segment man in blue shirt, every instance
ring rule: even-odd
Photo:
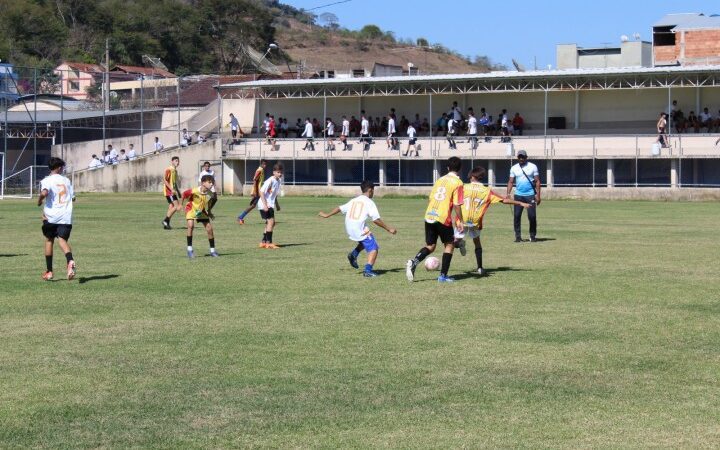
[[[536,235],[537,226],[536,217],[536,208],[541,202],[541,184],[538,169],[536,165],[527,161],[527,154],[525,150],[520,150],[517,154],[518,163],[511,167],[509,179],[507,187],[507,196],[509,197],[514,185],[515,191],[514,200],[530,204],[533,206],[528,211],[530,242],[537,242]],[[516,205],[514,208],[514,222],[515,242],[523,242],[521,235],[521,220],[523,208]]]

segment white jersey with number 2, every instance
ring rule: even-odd
[[[357,242],[365,240],[370,232],[366,224],[367,217],[374,221],[380,218],[379,212],[375,204],[371,199],[364,195],[361,195],[340,206],[340,210],[345,216],[345,221],[346,231],[350,239]]]
[[[49,223],[54,224],[72,224],[72,218],[74,191],[69,179],[59,174],[54,174],[44,178],[41,182],[41,190],[47,190],[48,194],[46,198],[43,212]]]

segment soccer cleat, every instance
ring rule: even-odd
[[[466,246],[466,242],[464,239],[460,239],[457,245],[457,246],[462,256],[465,256],[467,252]]]
[[[187,250],[187,255],[189,259],[194,259],[195,256],[193,250]]]
[[[532,236],[531,236],[529,240],[529,241],[535,243],[533,242],[538,242],[536,237]]]
[[[238,217],[237,220],[237,224],[240,225],[244,225],[245,223],[244,219]]]
[[[211,251],[210,254],[211,257],[219,257],[219,255],[217,251]]]
[[[442,283],[447,282],[455,282],[455,279],[451,277],[442,275],[440,275],[437,279],[437,281]]]
[[[516,243],[520,243],[524,242],[520,237],[516,237],[514,241]]]
[[[169,222],[165,220],[162,221],[162,222],[164,230],[170,230],[172,229]]]
[[[406,276],[409,282],[410,281],[414,281],[414,275],[416,267],[416,265],[412,259],[409,259],[406,264]]]
[[[487,276],[487,271],[483,268],[478,268],[477,271],[478,275],[482,277],[483,276]]]
[[[42,276],[42,279],[46,281],[51,281],[53,278],[53,272],[51,271],[45,271]]]
[[[267,243],[265,248],[270,249],[279,249],[280,247],[280,246],[274,243]]]
[[[372,271],[364,271],[363,273],[363,277],[369,278],[372,277],[377,277],[378,275],[376,272]]]
[[[358,263],[357,262],[357,258],[351,253],[350,252],[347,256],[347,258],[350,264],[353,268],[358,269],[359,267]]]
[[[76,266],[75,262],[72,260],[68,262],[67,267],[67,276],[68,280],[70,280],[74,279],[76,272]]]
[[[266,242],[261,242],[258,246],[258,248],[268,248]]]

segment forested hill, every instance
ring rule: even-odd
[[[487,58],[481,57],[471,61],[438,44],[433,45],[422,38],[412,42],[395,37],[392,32],[384,31],[371,24],[358,31],[344,29],[332,14],[326,13],[316,16],[273,0],[0,0],[0,59],[22,66],[52,68],[63,60],[97,63],[104,61],[105,41],[109,39],[111,64],[143,65],[142,55],[158,56],[170,70],[179,74],[214,73],[227,74],[243,73],[254,70],[239,50],[241,43],[245,43],[263,52],[269,42],[278,42],[284,53],[273,52],[268,58],[279,64],[288,59],[292,64],[302,62],[309,66],[333,67],[333,57],[340,51],[345,61],[357,65],[370,65],[374,62],[394,63],[411,60],[424,71],[437,72],[487,71],[491,66]],[[317,53],[306,49],[324,47],[328,60],[319,59]]]

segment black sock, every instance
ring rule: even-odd
[[[476,247],[475,250],[475,254],[478,267],[479,268],[483,268],[482,255],[482,247]]]
[[[186,237],[187,241],[187,246],[191,247],[192,245],[193,238],[192,236],[188,236]]]
[[[441,271],[441,275],[443,276],[447,276],[452,258],[453,254],[451,253],[443,253],[442,260]]]
[[[419,263],[423,260],[431,253],[427,248],[428,247],[424,247],[422,248],[421,248],[419,252],[418,252],[413,260],[415,264]]]
[[[210,248],[215,248],[215,240],[214,238],[210,238],[209,241]]]
[[[267,233],[267,241],[268,243],[272,243],[272,236],[273,232],[271,231]]]
[[[52,255],[48,256],[47,255],[45,256],[46,260],[46,265],[47,271],[52,272],[52,263],[53,257]]]
[[[355,250],[358,254],[364,250],[364,245],[360,242],[359,242],[356,247]]]
[[[164,220],[165,222],[169,223],[170,221],[170,217],[166,216]]]
[[[263,235],[262,241],[263,243],[267,242],[267,232],[264,232]]]
[[[71,261],[73,261],[73,256],[71,252],[69,252],[65,254],[66,259],[68,263]]]

